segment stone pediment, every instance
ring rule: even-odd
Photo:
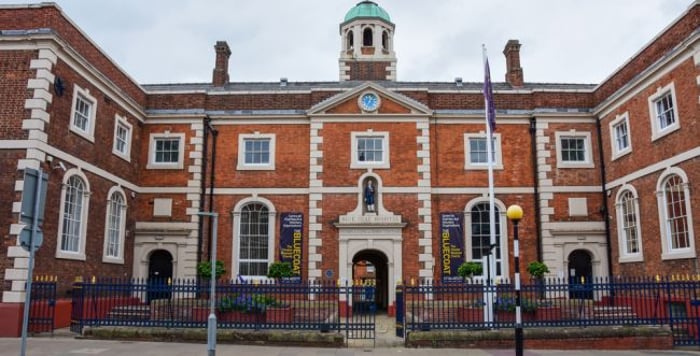
[[[401,94],[389,90],[382,86],[372,82],[367,82],[359,86],[350,90],[329,98],[315,105],[307,111],[308,116],[321,115],[431,115],[432,111],[425,105],[415,100]],[[374,111],[367,111],[363,110],[360,97],[367,93],[372,93],[378,97],[379,101],[378,108]]]

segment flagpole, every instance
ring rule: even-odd
[[[490,118],[490,115],[495,115],[493,107],[490,77],[490,70],[488,62],[486,46],[482,44],[483,61],[485,70],[484,95],[486,129],[487,131],[487,149],[489,200],[489,253],[487,258],[488,264],[487,286],[492,290],[487,294],[486,303],[487,315],[486,322],[493,322],[493,305],[495,294],[495,289],[494,285],[496,273],[496,257],[494,249],[497,245],[495,232],[495,200],[493,170],[493,135],[492,128],[495,118]]]

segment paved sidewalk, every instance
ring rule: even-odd
[[[206,344],[138,342],[92,340],[83,340],[61,337],[41,337],[28,339],[28,355],[71,356],[80,355],[125,356],[145,355],[154,356],[173,356],[206,355]],[[240,345],[217,345],[217,355],[256,356],[262,355],[269,356],[336,356],[373,355],[378,356],[401,355],[433,355],[438,354],[442,356],[510,356],[514,354],[513,350],[442,349],[374,348],[376,349],[352,348],[330,349],[289,347],[248,346]],[[680,350],[666,351],[555,351],[550,350],[542,351],[525,350],[525,356],[587,356],[591,355],[612,356],[700,356],[700,352]],[[20,348],[20,338],[2,338],[0,342],[0,356],[15,356],[19,354]]]

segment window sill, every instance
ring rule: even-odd
[[[696,258],[696,254],[694,250],[690,249],[686,249],[678,252],[666,252],[662,253],[662,257],[661,255],[662,260],[686,259]]]
[[[470,164],[465,166],[465,170],[488,170],[488,165],[472,165]],[[502,164],[494,164],[493,167],[494,170],[502,170],[504,169]]]
[[[94,135],[91,135],[74,126],[70,125],[70,131],[90,142],[94,144],[95,140]]]
[[[119,258],[103,256],[102,262],[104,263],[115,264],[119,264],[123,265],[124,264],[124,260],[123,258]]]
[[[125,154],[116,150],[113,150],[112,153],[116,156],[127,162],[131,162],[130,156],[129,154]]]
[[[579,163],[557,162],[557,167],[555,168],[572,169],[578,169],[595,168],[595,165],[592,163],[590,163],[585,162]]]
[[[55,258],[60,259],[76,260],[85,261],[86,257],[84,253],[77,253],[61,251],[57,251],[55,257]]]
[[[254,165],[238,164],[236,168],[237,170],[242,171],[271,171],[275,170],[275,166],[271,164],[269,165]]]
[[[661,130],[654,129],[652,133],[651,141],[653,142],[666,136],[680,129],[680,124],[677,122],[676,124],[672,125]]]
[[[352,162],[350,166],[350,169],[390,169],[390,165],[387,161],[387,163],[383,162],[371,163],[364,163]]]
[[[182,163],[170,164],[166,164],[151,163],[147,164],[146,169],[157,170],[179,170],[183,169],[183,165]]]
[[[614,153],[611,158],[611,161],[614,161],[631,153],[632,151],[631,147],[617,153]]]
[[[618,262],[621,263],[629,263],[641,262],[645,261],[643,255],[639,254],[639,255],[620,256]]]

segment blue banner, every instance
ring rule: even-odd
[[[464,279],[458,275],[458,268],[465,261],[464,250],[463,219],[463,213],[440,213],[440,238],[441,254],[440,256],[442,268],[442,281],[445,283],[451,283],[460,282]]]
[[[289,263],[292,267],[293,276],[288,278],[284,278],[283,281],[289,283],[301,283],[303,256],[303,213],[290,212],[292,213],[281,213],[280,236],[280,261]]]

